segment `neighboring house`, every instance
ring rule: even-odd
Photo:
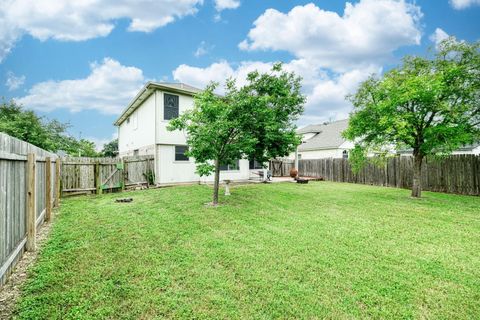
[[[133,100],[122,113],[115,123],[118,128],[118,134],[119,156],[142,155],[153,154],[155,158],[155,179],[157,184],[166,184],[190,182],[209,182],[214,180],[213,175],[206,177],[201,177],[195,173],[196,168],[194,158],[188,158],[185,154],[188,147],[186,143],[186,133],[177,130],[172,132],[167,130],[168,122],[180,114],[193,107],[193,95],[201,90],[182,83],[161,83],[149,82],[144,86]],[[240,160],[234,165],[221,167],[220,180],[248,180],[250,175],[248,160]]]
[[[453,155],[471,154],[474,155],[480,155],[480,142],[472,145],[467,145],[460,148],[452,152]],[[413,150],[410,149],[406,150],[401,150],[397,152],[399,155],[404,156],[412,156],[412,151]]]
[[[303,136],[302,140],[303,142],[298,148],[299,159],[310,159],[333,158],[348,158],[348,151],[354,147],[353,142],[345,140],[342,136],[342,132],[348,128],[348,119],[328,123],[315,125],[309,125],[296,131]],[[295,155],[291,154],[289,158],[294,159]]]

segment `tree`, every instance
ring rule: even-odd
[[[343,133],[346,138],[356,142],[356,160],[359,153],[366,155],[365,151],[390,145],[399,148],[412,148],[414,161],[412,197],[421,197],[421,179],[422,161],[426,156],[448,154],[463,145],[473,143],[480,140],[480,43],[458,42],[451,38],[442,42],[437,53],[431,58],[407,56],[403,61],[402,65],[388,72],[381,78],[373,76],[361,84],[356,94],[349,97],[354,106],[350,119],[348,129]]]
[[[84,139],[77,140],[66,133],[69,126],[69,124],[62,123],[56,120],[47,120],[35,114],[35,112],[30,110],[24,110],[22,106],[18,104],[13,100],[7,102],[3,101],[0,105],[0,131],[17,138],[49,151],[55,152],[62,150],[73,156],[77,156],[80,154],[84,156],[98,156],[94,143]]]
[[[118,139],[115,139],[106,144],[104,146],[101,153],[106,157],[116,157],[118,153]]]
[[[281,64],[275,64],[270,73],[262,74],[255,71],[248,74],[247,79],[247,84],[238,89],[235,81],[231,79],[226,82],[224,96],[219,96],[214,92],[218,84],[212,83],[203,91],[194,97],[194,108],[175,119],[171,120],[168,130],[185,130],[187,134],[188,155],[194,157],[197,165],[197,173],[202,176],[214,174],[213,206],[218,204],[220,168],[221,164],[232,164],[239,159],[255,159],[260,162],[276,157],[289,155],[300,142],[300,138],[296,135],[294,122],[303,111],[303,105],[306,99],[301,93],[301,79],[294,74],[283,71]]]

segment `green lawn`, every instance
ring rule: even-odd
[[[206,186],[177,187],[125,193],[121,195],[135,198],[133,203],[114,203],[117,194],[75,198],[63,200],[50,238],[32,272],[16,311],[16,317],[26,319],[60,319],[243,318],[329,318],[333,319],[370,318],[478,318],[480,314],[480,198],[425,192],[422,200],[410,199],[408,190],[323,182],[304,185],[290,183],[241,186],[232,189],[232,197],[221,197],[222,207],[214,208],[203,206],[211,197],[211,188]]]

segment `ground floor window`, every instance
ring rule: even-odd
[[[250,160],[249,163],[249,168],[250,170],[255,169],[263,169],[263,164],[259,162],[256,160]]]
[[[188,152],[188,147],[186,146],[175,146],[175,161],[189,161],[189,158],[186,154],[187,150]]]
[[[220,170],[223,171],[228,171],[239,170],[239,160],[237,160],[232,163],[234,164],[220,164]]]

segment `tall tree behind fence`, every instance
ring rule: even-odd
[[[35,241],[36,229],[46,220],[50,220],[52,216],[52,206],[58,203],[59,195],[60,163],[56,155],[0,132],[0,284],[4,283],[8,275],[25,250],[35,250]]]
[[[388,159],[384,164],[376,164],[371,161],[356,175],[352,171],[348,159],[336,159],[330,158],[299,161],[299,175],[309,177],[321,178],[330,181],[356,183],[403,188],[411,189],[413,182],[413,157],[402,156]],[[480,195],[480,156],[470,155],[452,155],[441,159],[433,158],[424,159],[422,166],[422,189],[430,191],[462,194],[469,195]],[[284,161],[281,167],[277,164],[272,166],[273,176],[288,175],[287,169],[293,166],[293,161]],[[278,168],[283,168],[283,171]]]

